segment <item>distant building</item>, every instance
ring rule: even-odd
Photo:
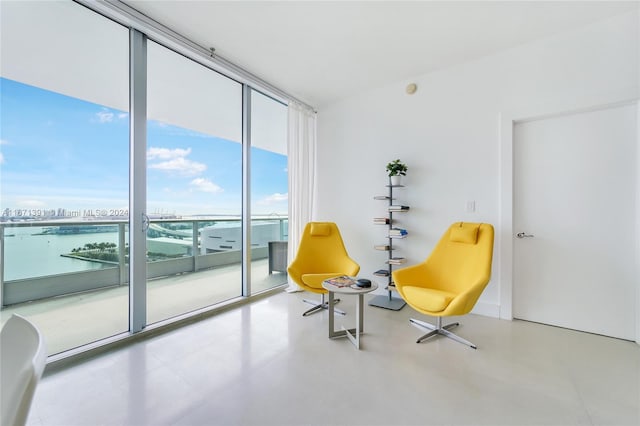
[[[159,237],[157,238],[149,238],[147,241],[147,251],[150,253],[161,253],[168,256],[192,256],[192,247],[193,245],[192,240],[183,240],[166,237]]]
[[[205,254],[233,250],[242,250],[242,237],[240,223],[235,222],[221,223],[201,229],[201,239],[200,243],[201,250],[201,254]],[[280,221],[260,221],[251,224],[251,234],[252,248],[264,247],[268,246],[269,241],[278,241],[282,239],[280,228]]]

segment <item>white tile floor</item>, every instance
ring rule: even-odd
[[[478,351],[442,337],[416,345],[421,331],[407,324],[410,317],[423,318],[408,306],[397,312],[367,306],[365,312],[365,331],[360,352],[346,339],[328,340],[327,311],[302,318],[307,306],[300,301],[309,293],[282,293],[145,340],[46,375],[37,389],[28,423],[34,425],[459,425],[640,425],[640,347],[635,343],[520,321],[511,322],[473,315],[463,317],[457,333],[477,344]],[[340,305],[349,314],[338,322],[350,326],[355,314],[355,297],[343,296]]]

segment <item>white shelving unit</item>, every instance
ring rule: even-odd
[[[394,246],[394,242],[398,239],[402,239],[406,237],[406,233],[396,231],[393,218],[394,214],[404,214],[409,210],[409,206],[398,206],[394,204],[393,189],[404,187],[403,185],[387,185],[388,191],[388,195],[382,196],[375,196],[374,199],[379,200],[388,201],[387,215],[382,218],[374,218],[374,224],[387,227],[387,243],[374,246],[376,250],[386,251],[388,255],[385,263],[387,267],[374,272],[375,276],[387,278],[387,295],[379,295],[371,299],[368,305],[397,311],[402,309],[407,304],[404,300],[398,297],[394,297],[395,286],[392,280],[392,271],[394,266],[405,264],[406,259],[402,257],[393,256]]]

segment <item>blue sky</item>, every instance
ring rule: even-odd
[[[6,209],[124,209],[128,208],[129,168],[129,134],[128,113],[5,79],[0,77],[0,205],[2,212]],[[147,151],[147,213],[169,213],[181,215],[210,214],[241,214],[241,144],[155,121],[149,121]],[[252,214],[287,214],[287,156],[252,147]]]

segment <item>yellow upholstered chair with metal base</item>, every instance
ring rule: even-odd
[[[416,310],[424,314],[437,317],[437,324],[433,325],[419,320],[411,319],[411,324],[431,331],[418,339],[417,343],[438,334],[445,336],[476,349],[476,345],[448,331],[453,327],[458,326],[458,322],[442,326],[442,317],[464,315],[471,311],[490,279],[491,273],[494,237],[494,228],[491,224],[458,222],[450,226],[427,259],[422,263],[394,271],[392,275],[396,288],[407,303]]]
[[[290,277],[305,290],[321,295],[321,302],[303,300],[315,306],[303,313],[303,317],[329,307],[324,296],[329,292],[321,286],[324,280],[341,275],[356,276],[361,267],[348,255],[338,228],[336,224],[331,222],[309,222],[305,227],[298,248],[297,253],[287,270]],[[344,315],[343,311],[335,311]]]

